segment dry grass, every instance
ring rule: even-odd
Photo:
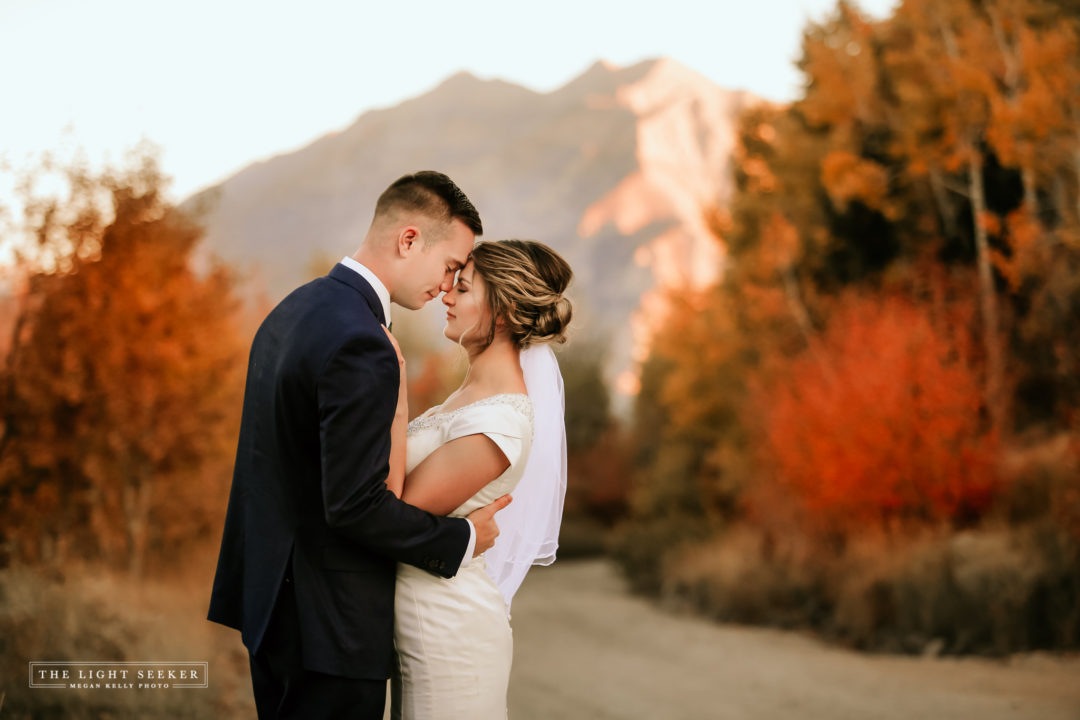
[[[810,628],[855,647],[873,651],[999,655],[1031,649],[1074,649],[1080,646],[1080,541],[1047,522],[1020,528],[1001,528],[950,534],[932,534],[886,542],[881,539],[850,544],[841,555],[799,547],[768,551],[767,539],[754,528],[743,527],[705,545],[698,546],[667,566],[664,595],[670,603],[686,605],[723,621]]]
[[[1008,490],[991,517],[978,528],[957,531],[940,527],[881,534],[849,534],[840,544],[813,542],[796,527],[768,529],[745,523],[697,545],[665,556],[660,591],[669,604],[688,607],[724,621],[808,628],[861,649],[892,652],[1000,655],[1034,649],[1064,650],[1080,648],[1080,476],[1075,438],[1058,437],[1011,452],[1005,468]]]
[[[0,571],[0,650],[4,719],[63,719],[194,718],[254,716],[247,662],[238,634],[205,621],[210,579],[202,576],[136,582],[125,576],[84,567],[71,567],[58,570],[11,568]],[[209,687],[161,690],[77,689],[32,689],[27,687],[28,661],[165,661],[208,661]]]

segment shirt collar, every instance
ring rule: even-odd
[[[378,297],[383,309],[387,327],[390,323],[390,307],[391,301],[389,292],[385,286],[375,274],[368,268],[350,256],[346,256],[340,261],[342,265],[356,272],[370,284]]]

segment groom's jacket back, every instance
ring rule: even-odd
[[[399,372],[396,354],[382,328],[383,309],[372,287],[353,270],[337,264],[328,276],[312,281],[290,294],[266,317],[255,336],[250,353],[238,447],[220,555],[207,618],[240,630],[249,652],[257,653],[279,592],[295,592],[304,668],[335,675],[375,679],[387,677],[393,656],[393,604],[396,561],[406,562],[447,577],[456,573],[470,536],[464,520],[437,517],[398,500],[386,487],[391,425],[398,397]]]

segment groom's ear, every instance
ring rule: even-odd
[[[407,225],[400,229],[397,236],[395,250],[399,256],[404,257],[409,254],[413,247],[417,247],[420,241],[420,229],[414,225]]]

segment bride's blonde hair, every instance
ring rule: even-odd
[[[488,347],[494,339],[497,319],[502,319],[512,342],[522,349],[536,342],[565,342],[567,329],[572,316],[571,302],[563,295],[573,276],[570,266],[561,256],[545,244],[530,240],[507,239],[496,241],[482,241],[474,246],[471,257],[476,272],[483,278],[486,289],[486,301],[492,315],[493,321],[484,345]]]

